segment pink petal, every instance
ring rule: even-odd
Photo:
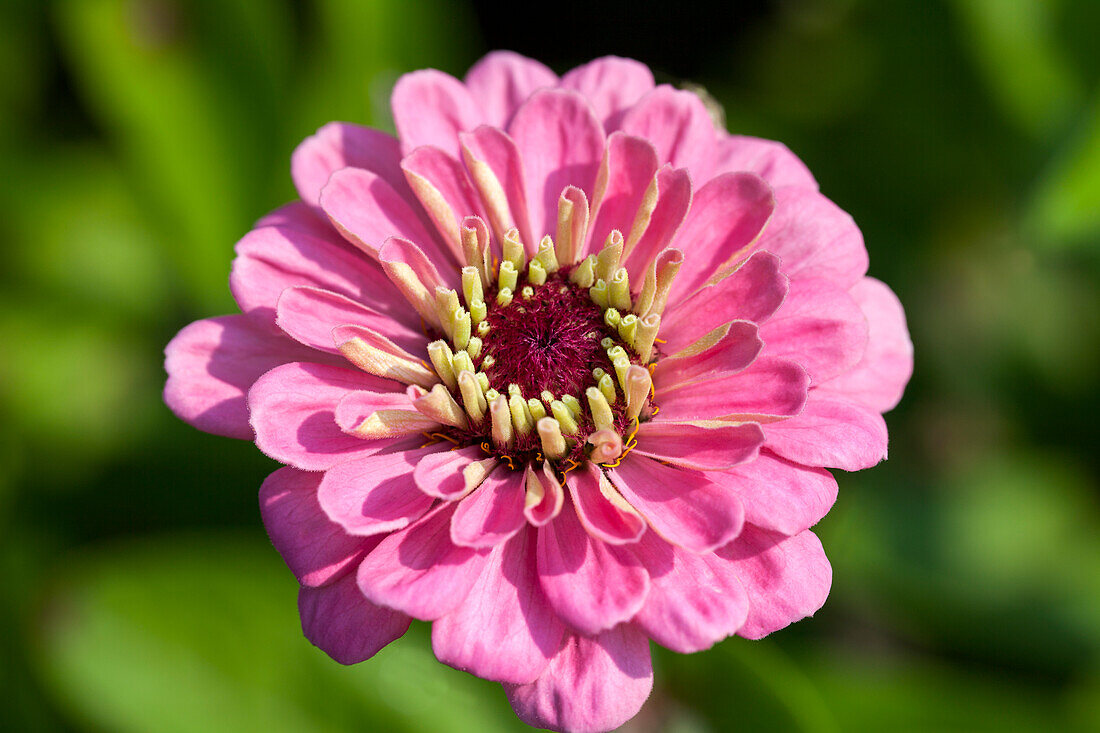
[[[578,187],[591,197],[605,143],[604,131],[587,102],[578,94],[564,90],[541,90],[534,93],[515,114],[508,131],[514,140],[523,161],[529,213],[534,230],[531,234],[536,238],[556,232],[557,202],[563,189],[570,184]]]
[[[459,607],[481,574],[489,558],[489,551],[457,546],[450,541],[449,529],[454,503],[444,503],[410,526],[387,536],[365,559],[358,569],[358,582],[361,592],[372,602],[398,610],[423,620],[436,620]]]
[[[330,291],[309,287],[292,287],[284,290],[277,304],[276,324],[288,335],[300,343],[314,349],[339,354],[333,334],[334,329],[343,325],[363,326],[385,337],[407,352],[419,355],[425,354],[428,340],[422,331],[410,329],[394,321],[387,316],[346,297]]]
[[[726,563],[718,561],[709,553],[698,554],[671,546],[652,533],[642,539],[634,551],[650,573],[651,588],[645,604],[633,621],[653,640],[665,647],[681,653],[691,653],[707,649],[717,642],[737,632],[745,622],[749,609],[748,595],[737,576]]]
[[[766,252],[756,252],[735,270],[716,283],[702,288],[693,295],[675,303],[674,307],[668,308],[662,319],[661,332],[666,341],[663,348],[674,354],[719,326],[734,320],[762,322],[774,313],[784,301],[788,291],[788,279],[780,270],[780,258]],[[684,268],[691,262],[689,255],[685,259]]]
[[[817,398],[812,394],[799,416],[766,425],[767,447],[784,458],[808,466],[830,467],[853,471],[871,467],[886,458],[888,437],[885,423],[879,413],[862,406],[844,401]]]
[[[424,145],[436,146],[457,157],[459,132],[472,129],[484,121],[484,117],[467,88],[455,78],[442,72],[429,69],[405,74],[398,80],[391,97],[391,105],[398,136],[406,153]]]
[[[636,103],[625,115],[622,122],[622,131],[648,139],[654,146],[662,163],[667,162],[676,167],[687,168],[695,181],[706,181],[710,176],[717,135],[714,123],[699,97],[695,93],[677,90],[667,85],[660,85]]]
[[[404,183],[399,166],[400,152],[398,140],[389,134],[370,128],[343,122],[331,122],[320,128],[314,135],[307,138],[296,148],[291,158],[291,174],[302,202],[316,208],[319,204],[321,190],[335,171],[348,167],[366,169],[380,176],[393,186],[402,187]]]
[[[435,303],[435,288],[440,287],[453,287],[458,284],[458,270],[444,263],[444,270],[450,276],[444,279],[427,253],[411,241],[395,237],[386,240],[378,252],[378,257],[386,274],[408,302],[429,325],[439,328],[439,315]]]
[[[596,733],[615,729],[632,718],[646,701],[652,688],[652,671],[648,639],[633,626],[624,624],[593,638],[576,635],[567,636],[564,647],[554,657],[541,677],[532,683],[520,686],[504,685],[516,715],[532,727],[577,733]]]
[[[772,214],[775,204],[771,189],[763,179],[748,173],[728,173],[714,178],[695,192],[690,211],[672,243],[685,252],[685,261],[673,285],[669,302],[676,303],[705,284],[709,279],[747,254],[746,248],[759,236]]]
[[[908,332],[904,311],[900,302],[888,286],[872,278],[863,278],[849,291],[866,316],[869,325],[868,342],[861,361],[851,370],[824,383],[822,389],[830,393],[840,395],[882,412],[892,409],[900,399],[913,370],[913,345]]]
[[[636,214],[658,169],[657,153],[648,141],[616,132],[609,137],[597,179],[592,208],[594,223],[590,228],[589,246],[580,254],[585,255],[589,252],[599,252],[611,231],[615,228],[626,237],[630,235]]]
[[[434,622],[432,628],[432,649],[440,661],[485,679],[520,684],[531,682],[539,676],[562,645],[565,628],[552,611],[539,586],[537,573],[533,531],[525,531],[494,548],[483,571],[460,606]]]
[[[837,482],[826,469],[801,466],[774,455],[765,449],[757,459],[725,471],[707,474],[710,480],[732,492],[740,498],[745,510],[745,521],[766,530],[771,530],[787,535],[797,534],[816,524],[832,508],[837,496]]]
[[[631,59],[607,56],[575,68],[564,75],[561,80],[561,87],[578,92],[586,98],[591,105],[597,117],[604,125],[608,133],[617,128],[625,111],[654,88],[653,74],[646,65]]]
[[[685,169],[673,169],[666,165],[657,172],[657,201],[643,235],[625,257],[625,265],[632,283],[643,283],[649,263],[671,243],[687,215],[692,202],[692,187],[690,177]]]
[[[486,55],[471,68],[465,78],[465,84],[483,117],[488,123],[497,127],[505,127],[521,104],[537,89],[556,86],[558,78],[552,71],[539,62],[510,51],[495,51]]]
[[[579,519],[587,532],[598,540],[612,544],[622,544],[636,542],[646,530],[645,520],[619,496],[616,502],[608,497],[609,492],[614,497],[617,493],[597,466],[589,462],[585,467],[568,474],[566,482]]]
[[[806,165],[782,143],[753,137],[737,135],[721,135],[714,153],[712,176],[727,172],[747,171],[755,173],[763,178],[775,189],[792,186],[816,190],[818,186]]]
[[[717,373],[738,372],[752,363],[763,347],[756,325],[747,321],[732,321],[725,335],[709,348],[693,356],[666,358],[657,362],[652,375],[655,389],[660,392],[711,377]]]
[[[804,279],[792,282],[787,298],[779,312],[761,327],[760,334],[767,346],[767,354],[774,356],[785,356],[798,361],[809,373],[815,385],[849,370],[861,359],[866,347],[868,335],[868,324],[865,315],[851,296],[832,282],[824,279]]]
[[[736,425],[717,425],[704,427],[662,421],[642,423],[637,432],[637,447],[633,450],[636,455],[653,457],[662,461],[687,468],[706,471],[726,469],[755,458],[764,440],[764,433],[757,423],[747,423]]]
[[[392,440],[363,440],[343,432],[335,421],[335,410],[339,402],[349,393],[360,389],[389,390],[394,383],[359,371],[312,363],[297,362],[276,367],[262,376],[248,392],[248,406],[258,448],[273,459],[308,471],[325,470],[348,458],[375,453],[392,444]]]
[[[403,392],[358,390],[347,393],[337,404],[334,414],[336,424],[345,432],[363,439],[379,438],[394,439],[412,435],[422,440],[423,433],[441,429],[438,423],[416,410],[409,395]],[[370,423],[363,424],[371,418]]]
[[[539,529],[537,545],[538,569],[541,586],[552,606],[565,623],[582,633],[593,635],[612,628],[621,622],[629,620],[641,608],[648,590],[648,575],[631,554],[620,547],[609,545],[590,536],[580,523],[575,512],[567,508],[551,522]]]
[[[349,168],[335,172],[321,193],[321,206],[339,232],[347,239],[370,256],[377,259],[379,249],[388,238],[398,236],[411,240],[438,262],[452,266],[456,264],[450,252],[442,247],[428,231],[410,203],[389,184],[376,174],[360,169]]]
[[[730,571],[737,574],[749,596],[750,609],[747,620],[737,634],[756,640],[814,613],[825,603],[831,583],[832,571],[818,538],[809,530],[791,537],[765,531],[747,524],[745,529],[737,539],[715,553],[718,560],[730,564]]]
[[[535,527],[541,527],[554,519],[562,511],[564,504],[564,491],[555,474],[553,467],[548,462],[543,464],[542,471],[536,471],[532,467],[528,468],[532,475],[532,479],[539,482],[542,488],[542,497],[540,501],[525,506],[524,513],[528,523]]]
[[[656,422],[715,419],[736,416],[749,420],[769,421],[779,417],[798,415],[806,402],[809,385],[809,376],[799,364],[788,359],[761,357],[740,372],[713,374],[710,379],[701,380],[657,393],[657,403],[660,408]]]
[[[531,225],[532,217],[528,210],[525,167],[514,140],[502,131],[494,127],[480,126],[472,132],[460,135],[463,159],[485,206],[489,220],[497,240],[502,240],[505,233],[512,227],[517,228],[521,239],[530,253],[537,251],[538,240],[534,238]],[[481,163],[489,169],[484,177],[477,172]]]
[[[297,200],[279,207],[267,214],[257,221],[253,228],[278,227],[303,233],[309,236],[327,241],[337,239],[336,233],[325,216],[314,208],[301,201]]]
[[[249,440],[254,437],[245,400],[246,392],[261,375],[279,365],[314,357],[327,358],[282,336],[270,333],[244,315],[231,315],[197,321],[182,329],[165,348],[165,368],[168,375],[163,397],[169,408],[181,419],[201,430],[223,436]]]
[[[354,574],[349,574],[335,584],[318,588],[303,587],[299,592],[298,603],[303,632],[307,639],[339,663],[347,665],[355,664],[370,658],[388,644],[404,635],[410,624],[409,616],[367,602],[359,591]]]
[[[472,547],[491,547],[497,545],[513,536],[525,525],[524,509],[524,475],[522,471],[497,471],[487,477],[482,484],[469,495],[460,501],[451,521],[451,540],[457,545]]]
[[[318,502],[317,491],[324,474],[283,467],[270,474],[261,487],[259,494],[261,516],[270,539],[301,585],[313,587],[325,585],[347,574],[375,543],[369,540],[347,534],[342,527],[330,520]]]
[[[471,463],[487,457],[478,445],[460,449],[442,451],[425,456],[417,465],[413,475],[418,488],[427,495],[447,500],[459,499],[466,491],[466,483],[462,471]]]
[[[418,320],[377,264],[333,241],[339,237],[329,228],[329,240],[319,239],[290,228],[264,227],[252,231],[238,242],[230,280],[230,288],[242,311],[273,327],[278,298],[286,288],[297,286],[317,287],[350,297],[408,326],[418,327]]]
[[[371,536],[404,528],[424,514],[434,504],[434,499],[420,492],[414,483],[412,473],[418,460],[433,451],[432,447],[423,449],[389,452],[351,459],[328,469],[319,485],[317,499],[328,518],[342,526],[347,533],[354,535]]]
[[[465,217],[471,215],[481,215],[481,208],[472,185],[459,161],[437,147],[422,147],[413,151],[401,161],[401,166],[413,191],[435,225],[440,235],[457,262],[464,262],[460,231],[460,224]]]
[[[737,497],[710,481],[705,474],[669,466],[638,455],[631,455],[618,467],[609,472],[613,481],[623,494],[646,518],[653,530],[670,543],[694,552],[708,552],[727,543],[741,531],[743,520],[743,509]]]
[[[855,284],[867,271],[868,257],[861,233],[850,216],[821,194],[809,189],[789,187],[775,192],[775,213],[754,247],[766,250],[779,256],[783,260],[784,272],[794,280],[805,278],[820,278],[832,280],[840,287],[846,289]]]

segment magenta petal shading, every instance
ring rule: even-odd
[[[642,607],[649,585],[647,574],[632,554],[620,547],[609,545],[590,536],[584,529],[573,510],[567,507],[555,519],[538,530],[537,552],[540,583],[551,605],[565,623],[582,633],[592,635],[612,628],[621,622],[629,620]]]
[[[521,155],[525,171],[525,184],[534,238],[556,233],[557,201],[563,189],[570,185],[578,187],[591,197],[605,144],[605,134],[586,100],[578,94],[564,90],[541,90],[534,93],[515,114],[508,131]]]
[[[377,174],[394,186],[403,186],[403,180],[399,166],[400,154],[400,142],[391,135],[377,130],[343,122],[332,122],[323,126],[313,135],[305,139],[295,150],[291,158],[291,175],[301,199],[313,207],[319,207],[320,192],[335,171],[348,167],[365,169]]]
[[[438,147],[458,157],[458,132],[472,129],[483,121],[483,116],[467,88],[455,78],[442,72],[429,69],[403,75],[395,85],[391,99],[394,122],[405,153],[425,145]]]
[[[763,341],[759,338],[757,325],[746,321],[733,321],[724,335],[711,347],[691,356],[665,358],[656,363],[652,376],[654,386],[658,392],[712,377],[715,373],[738,372],[752,363],[763,347]]]
[[[654,81],[652,73],[647,66],[631,59],[607,56],[575,68],[564,75],[561,80],[561,87],[578,92],[590,102],[597,117],[604,125],[608,133],[617,128],[625,111],[654,88]]]
[[[418,460],[432,450],[426,449],[390,452],[356,458],[340,463],[328,470],[319,485],[317,497],[320,506],[331,520],[340,524],[348,534],[370,536],[404,528],[428,511],[435,500],[417,490],[411,473]]]
[[[910,339],[902,306],[888,286],[872,278],[864,278],[851,289],[850,293],[866,316],[869,327],[867,346],[859,363],[849,371],[822,384],[822,390],[843,396],[881,412],[889,411],[897,404],[913,371],[913,345]]]
[[[441,451],[427,455],[418,462],[413,475],[418,488],[427,495],[448,500],[460,498],[468,490],[462,471],[473,462],[487,458],[479,446],[471,446],[462,449]]]
[[[746,638],[757,639],[814,613],[823,605],[831,586],[832,570],[818,538],[808,530],[791,537],[765,531],[747,524],[745,529],[737,539],[715,553],[717,561],[729,563],[748,593],[750,608],[747,620],[737,633]]]
[[[362,562],[357,573],[360,591],[372,602],[395,609],[422,620],[435,620],[459,607],[482,572],[488,560],[489,551],[454,545],[451,541],[449,527],[455,504],[445,502],[408,527],[387,536]]]
[[[868,258],[862,235],[850,216],[821,194],[812,190],[797,188],[784,188],[775,193],[775,213],[754,247],[772,252],[783,260],[784,272],[794,280],[805,278],[821,278],[834,281],[840,287],[847,288],[854,284],[867,272]]]
[[[492,547],[512,537],[525,525],[523,473],[519,471],[498,472],[487,476],[480,486],[459,502],[451,521],[451,540],[457,545],[472,547]]]
[[[814,385],[850,370],[859,361],[865,350],[868,337],[868,322],[863,312],[851,296],[830,281],[819,279],[805,279],[792,282],[787,298],[779,312],[770,320],[761,326],[760,335],[766,344],[768,354],[796,359],[808,372]]]
[[[709,480],[705,474],[665,465],[637,455],[609,472],[611,477],[626,499],[645,516],[651,528],[668,542],[694,552],[708,552],[727,543],[741,531],[743,520],[743,507],[737,497]]]
[[[531,726],[573,733],[597,733],[617,728],[636,714],[650,694],[653,678],[648,638],[631,624],[624,624],[592,638],[578,635],[569,635],[563,647],[551,661],[542,676],[532,683],[519,686],[505,685],[509,700],[518,716]]]
[[[763,178],[775,189],[792,186],[817,190],[817,183],[805,164],[782,143],[748,136],[736,135],[720,135],[714,151],[712,176],[727,172],[747,171],[755,173]]]
[[[338,524],[334,523],[322,509],[318,501],[317,491],[324,474],[283,467],[270,474],[260,487],[259,498],[261,515],[271,541],[301,585],[313,587],[325,585],[348,573],[376,542],[361,537],[351,536]]]
[[[557,86],[558,78],[551,70],[539,62],[510,51],[493,51],[485,56],[470,69],[465,78],[465,84],[486,122],[498,127],[505,127],[517,109],[532,93],[541,88]]]
[[[648,139],[656,149],[661,161],[690,170],[693,180],[706,181],[711,177],[712,159],[717,137],[714,123],[698,95],[692,92],[677,90],[667,85],[660,85],[634,105],[624,116],[621,129],[629,134]]]
[[[665,422],[648,422],[641,425],[637,432],[637,443],[634,454],[652,457],[671,464],[704,471],[725,469],[754,459],[764,441],[764,433],[757,423],[748,423],[733,425],[711,425],[706,427]]]
[[[422,331],[411,329],[397,323],[387,316],[342,295],[325,290],[309,287],[292,287],[284,290],[278,301],[276,309],[276,323],[286,334],[300,343],[311,348],[335,354],[339,353],[333,332],[336,327],[347,325],[365,327],[385,337],[407,352],[423,353],[428,342]]]
[[[278,227],[299,232],[318,239],[327,240],[335,237],[335,232],[332,228],[327,218],[323,213],[301,201],[297,200],[284,205],[270,212],[255,223],[253,229],[261,229],[267,227]]]
[[[622,544],[636,542],[646,530],[646,522],[617,492],[597,466],[589,463],[586,467],[568,475],[566,483],[580,522],[588,533],[598,540],[612,544]]]
[[[318,588],[300,588],[298,602],[303,632],[307,639],[339,663],[348,665],[367,660],[390,643],[404,635],[410,624],[409,616],[368,602],[359,591],[354,574],[349,574],[332,585]]]
[[[677,548],[650,533],[633,550],[650,574],[651,588],[643,607],[633,621],[657,643],[679,653],[691,653],[709,648],[715,643],[737,632],[745,622],[749,609],[748,595],[729,563],[719,561],[710,553],[697,553]]]
[[[695,192],[688,215],[673,241],[673,245],[684,251],[685,261],[672,288],[670,302],[677,302],[704,285],[708,280],[746,255],[748,247],[761,233],[775,209],[775,203],[770,186],[756,175],[747,173],[730,173],[715,177]]]
[[[252,439],[254,435],[246,403],[246,392],[259,377],[274,367],[291,362],[323,356],[280,335],[270,333],[244,315],[230,315],[197,321],[182,329],[165,348],[165,366],[168,376],[163,396],[167,405],[177,416],[200,430],[232,438]]]
[[[566,628],[548,606],[538,582],[533,529],[521,533],[494,548],[481,575],[474,584],[460,607],[436,620],[432,627],[432,646],[436,656],[440,661],[483,678],[512,684],[525,684],[537,679],[561,647]]]
[[[296,362],[277,367],[266,373],[254,383],[248,394],[248,405],[257,447],[272,458],[304,470],[325,470],[350,457],[373,454],[393,443],[387,440],[364,440],[343,432],[335,421],[335,411],[339,402],[349,393],[359,389],[387,390],[395,383],[353,370],[313,363]]]
[[[720,325],[736,320],[762,322],[774,313],[783,303],[788,291],[788,278],[781,272],[779,258],[767,252],[756,252],[735,270],[717,282],[702,288],[693,295],[667,309],[662,321],[662,335],[666,339],[665,350],[674,354]]]
[[[742,420],[772,421],[777,418],[798,415],[806,402],[809,385],[809,375],[798,363],[787,359],[760,356],[748,367],[738,372],[713,374],[710,379],[697,381],[659,392],[658,399],[661,410],[653,424],[668,421],[674,422],[723,418],[737,416]]]
[[[772,530],[787,535],[797,534],[816,524],[832,508],[837,496],[837,482],[827,470],[800,465],[774,455],[765,449],[757,459],[724,471],[709,473],[707,478],[737,495],[744,506],[746,522],[766,530]]]
[[[799,416],[765,426],[768,448],[783,457],[804,465],[829,467],[852,471],[868,468],[885,459],[887,454],[887,430],[882,416],[877,412],[856,404],[838,400],[816,398],[812,393],[803,410]]]
[[[637,212],[658,169],[657,153],[647,140],[615,132],[609,136],[595,186],[591,209],[594,221],[589,230],[589,246],[582,254],[599,251],[613,228],[629,238]]]

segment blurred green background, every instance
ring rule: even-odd
[[[272,465],[249,444],[202,434],[177,421],[160,402],[163,345],[186,322],[235,310],[226,283],[233,244],[259,216],[294,196],[287,169],[293,145],[331,118],[388,126],[388,88],[403,71],[432,65],[458,75],[488,49],[507,47],[539,57],[560,72],[594,56],[615,52],[647,61],[664,81],[700,81],[725,107],[730,129],[783,140],[812,167],[824,192],[853,214],[867,238],[872,274],[890,283],[905,303],[917,353],[915,375],[902,405],[890,415],[891,460],[868,472],[840,476],[840,501],[818,528],[834,566],[833,594],[817,616],[759,643],[734,639],[687,658],[658,650],[656,691],[631,731],[1100,730],[1100,506],[1096,380],[1100,358],[1100,3],[1084,0],[797,1],[655,6],[553,2],[540,23],[521,23],[510,3],[169,0],[8,0],[0,4],[0,234],[5,255],[0,273],[0,658],[4,729],[64,731],[491,731],[520,729],[499,687],[434,663],[424,625],[368,663],[343,669],[299,636],[293,579],[265,538],[255,492]]]

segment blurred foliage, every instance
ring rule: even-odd
[[[634,4],[557,3],[559,21],[538,25],[516,23],[504,3],[455,4],[440,0],[240,0],[10,0],[0,5],[0,229],[7,255],[0,279],[0,616],[0,683],[9,694],[5,727],[15,730],[519,730],[499,687],[436,664],[423,625],[367,664],[343,669],[307,644],[298,633],[294,581],[263,538],[254,491],[272,464],[249,445],[201,434],[176,421],[160,403],[162,345],[189,320],[235,309],[225,284],[233,244],[260,215],[293,196],[287,161],[295,143],[332,118],[388,126],[387,91],[398,73],[430,65],[458,74],[490,47],[535,52],[557,70],[610,51],[637,55],[666,80],[699,81],[725,106],[731,130],[783,140],[807,161],[826,192],[862,224],[874,274],[892,285],[905,303],[918,355],[915,375],[903,404],[889,416],[892,460],[871,471],[841,477],[841,500],[818,528],[835,567],[832,597],[818,616],[759,643],[733,639],[690,658],[656,650],[657,688],[633,730],[1100,730],[1100,485],[1096,450],[1100,337],[1100,5],[1089,0],[792,0],[727,5],[718,24],[685,7],[633,13]],[[699,42],[676,37],[697,25]]]

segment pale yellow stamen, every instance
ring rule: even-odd
[[[537,428],[543,452],[548,459],[555,460],[564,456],[567,450],[567,445],[562,433],[561,425],[557,419],[549,417],[543,417],[537,421]]]
[[[535,421],[547,416],[546,406],[539,400],[530,397],[527,401],[528,410]]]
[[[568,435],[574,435],[578,430],[578,424],[571,410],[560,400],[555,400],[550,403],[551,414],[559,422],[562,433]]]
[[[474,336],[476,337],[470,337],[465,350],[472,359],[476,359],[480,356],[483,346],[482,338]]]
[[[484,417],[486,406],[486,399],[477,380],[472,372],[464,371],[458,375],[459,390],[465,410],[475,424],[481,423]]]
[[[427,348],[429,358],[436,373],[451,390],[456,389],[457,385],[456,374],[453,367],[453,354],[449,345],[444,340],[438,340],[429,344]]]
[[[648,363],[651,358],[656,337],[660,327],[661,318],[659,314],[651,314],[639,319],[633,346],[642,363]]]
[[[619,323],[621,319],[619,311],[613,308],[608,308],[604,313],[604,321],[606,325],[613,329],[617,329]]]
[[[626,417],[631,420],[637,420],[650,394],[652,386],[652,380],[648,370],[635,364],[627,368],[625,392],[627,397],[627,406]]]
[[[618,331],[621,338],[624,342],[633,347],[638,325],[638,317],[632,313],[623,316],[618,325]]]
[[[413,403],[418,411],[442,424],[465,430],[469,425],[465,411],[454,399],[449,390],[443,384],[436,384],[429,393],[418,398]]]
[[[503,307],[509,305],[513,298],[513,289],[505,287],[498,291],[496,299],[498,305]]]
[[[520,240],[518,230],[513,228],[504,234],[503,247],[503,257],[504,261],[508,261],[516,272],[522,270],[526,264],[526,257],[524,246]]]
[[[515,266],[511,261],[503,260],[500,265],[499,270],[499,288],[504,289],[506,288],[514,291],[518,282],[518,272]]]
[[[595,265],[596,259],[594,255],[588,255],[573,271],[570,275],[570,281],[580,288],[585,289],[591,288],[595,281]]]
[[[618,268],[623,249],[623,235],[617,230],[612,230],[597,258],[595,273],[596,278],[609,281]]]
[[[511,414],[507,399],[502,395],[496,398],[489,406],[492,428],[492,437],[495,444],[500,448],[507,448],[512,445],[514,432]]]
[[[589,295],[592,301],[602,308],[607,308],[609,305],[607,283],[602,279],[597,279],[591,288],[589,288]]]
[[[435,290],[435,302],[442,328],[448,338],[453,338],[453,324],[451,320],[451,315],[460,305],[456,291],[442,286],[437,286]]]
[[[472,323],[479,327],[484,321],[487,315],[487,306],[482,300],[475,300],[470,307],[470,311]]]
[[[630,295],[628,274],[625,268],[619,268],[612,277],[609,283],[609,305],[624,312],[631,308],[631,299]]]
[[[581,406],[579,400],[571,395],[567,394],[562,396],[560,401],[566,406],[574,418],[579,418],[581,411]]]
[[[605,374],[598,382],[597,387],[604,396],[609,404],[614,404],[616,400],[616,391],[613,378],[608,374]]]
[[[557,271],[559,267],[559,262],[553,241],[551,237],[547,235],[541,240],[536,257],[544,269],[548,273],[552,273]]]
[[[482,282],[478,269],[472,266],[462,267],[461,274],[462,287],[465,301],[469,307],[476,301],[483,301],[484,297]]]
[[[451,318],[453,333],[452,341],[456,349],[463,349],[467,346],[471,333],[471,329],[472,325],[470,315],[465,309],[460,306],[453,311]]]
[[[601,391],[595,387],[588,387],[585,393],[594,424],[597,430],[613,428],[614,421],[613,414],[609,404]]]
[[[533,259],[528,266],[527,280],[534,285],[540,285],[546,283],[547,271],[540,261]]]
[[[520,436],[524,436],[530,433],[534,425],[533,417],[528,408],[526,401],[521,396],[510,396],[508,402],[514,428],[516,433]]]

